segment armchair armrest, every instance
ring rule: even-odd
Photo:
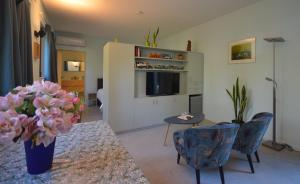
[[[174,132],[173,137],[175,147],[177,151],[180,155],[185,154],[184,143],[184,130],[182,130]]]

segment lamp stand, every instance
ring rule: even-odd
[[[284,39],[280,37],[275,37],[277,38],[265,38],[264,40],[273,44],[273,79],[265,78],[269,81],[272,81],[273,83],[273,131],[272,140],[267,141],[263,142],[263,145],[267,147],[277,151],[281,151],[286,148],[290,149],[288,150],[293,150],[292,147],[286,144],[282,144],[277,142],[276,139],[276,133],[277,135],[276,128],[277,113],[276,102],[276,90],[277,86],[276,79],[276,68],[275,47],[277,42],[282,42],[286,41]]]

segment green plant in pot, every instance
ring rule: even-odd
[[[245,85],[243,85],[241,90],[240,91],[239,78],[237,78],[236,81],[235,85],[233,85],[233,88],[231,93],[227,88],[226,90],[231,99],[233,103],[234,111],[235,115],[235,119],[231,121],[234,123],[243,124],[244,122],[244,116],[246,108],[248,104],[247,92],[246,89]]]
[[[145,46],[148,47],[152,46],[151,45],[150,40],[150,30],[146,36],[145,37],[146,42],[145,40]]]
[[[152,36],[153,36],[153,40],[152,47],[156,48],[157,46],[157,39],[159,32],[159,26],[155,32],[154,32]]]

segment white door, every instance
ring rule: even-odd
[[[133,101],[135,101],[134,118],[134,128],[140,128],[150,126],[161,123],[159,116],[160,112],[157,98],[153,97],[146,97],[144,98],[137,98]]]
[[[188,83],[187,81],[188,94],[202,94],[203,88],[203,73],[204,61],[203,54],[199,53],[191,52],[189,52],[187,56],[188,61],[187,65],[188,75]]]

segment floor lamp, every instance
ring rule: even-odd
[[[264,40],[273,44],[273,78],[266,77],[266,80],[269,81],[273,83],[273,133],[272,140],[270,141],[266,141],[262,144],[265,146],[277,151],[280,151],[286,148],[292,149],[289,145],[285,144],[281,144],[276,141],[276,101],[276,90],[277,88],[276,75],[275,50],[276,43],[282,42],[286,42],[285,41],[282,37],[274,37],[272,38],[265,38]]]

